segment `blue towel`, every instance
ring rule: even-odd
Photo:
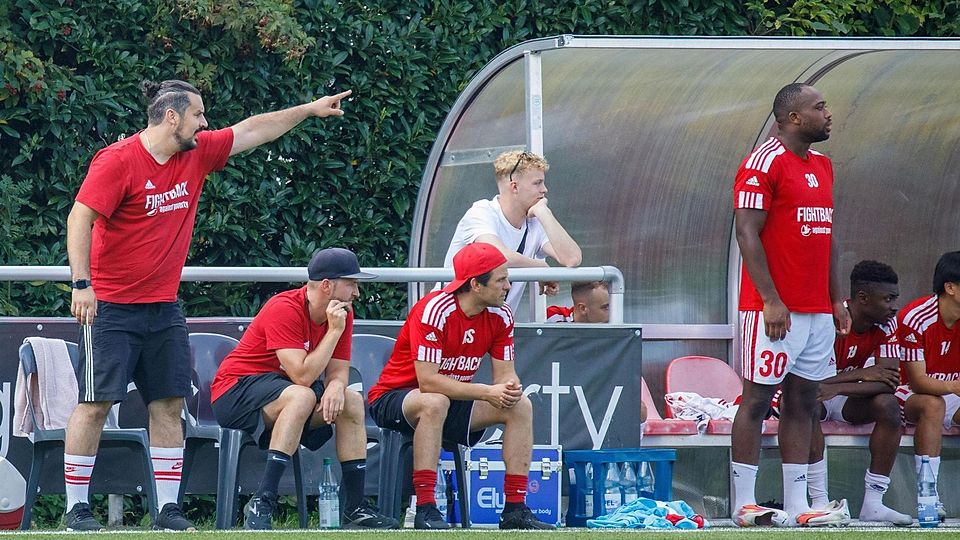
[[[592,519],[587,520],[587,528],[639,528],[662,529],[697,529],[697,524],[691,519],[697,515],[690,506],[682,500],[663,502],[645,498],[638,498],[637,500],[621,506],[611,513]],[[674,524],[665,518],[668,513],[685,517]],[[710,524],[704,519],[704,528],[708,528]]]

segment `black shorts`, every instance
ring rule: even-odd
[[[97,301],[97,315],[91,328],[92,358],[87,358],[83,328],[80,333],[79,402],[122,401],[127,395],[129,381],[134,381],[145,403],[166,398],[184,398],[191,394],[191,374],[190,349],[186,322],[178,302],[139,304],[121,304]]]
[[[403,414],[402,405],[404,399],[411,389],[398,389],[387,392],[377,399],[369,408],[370,414],[378,426],[382,428],[395,430],[407,435],[413,436],[414,430]],[[447,415],[443,427],[442,441],[454,442],[467,446],[472,446],[481,440],[485,430],[469,431],[474,401],[464,400],[451,400]]]
[[[277,373],[266,373],[241,377],[237,383],[212,403],[212,408],[220,426],[225,428],[240,429],[250,434],[262,449],[268,449],[273,429],[267,429],[264,422],[262,412],[263,407],[276,400],[285,389],[295,383]],[[310,418],[307,418],[302,431],[300,444],[311,450],[317,450],[333,436],[333,426],[325,425],[310,430]],[[324,386],[320,381],[315,381],[311,387],[315,394],[318,403],[323,394]]]

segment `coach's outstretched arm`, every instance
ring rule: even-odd
[[[231,156],[276,139],[290,130],[306,119],[312,117],[342,116],[341,101],[350,95],[352,91],[348,90],[332,96],[325,96],[312,102],[277,111],[255,115],[240,122],[231,127],[234,133],[234,139],[230,154]]]

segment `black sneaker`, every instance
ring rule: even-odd
[[[272,513],[276,504],[276,499],[267,496],[262,497],[252,497],[242,510],[245,518],[244,523],[244,528],[251,530],[272,530]]]
[[[177,503],[167,503],[161,509],[154,524],[154,529],[160,530],[177,531],[196,531],[195,527],[190,521],[186,519]]]
[[[414,523],[414,529],[450,529],[451,527],[445,520],[435,504],[417,505]]]
[[[547,530],[553,530],[557,528],[553,525],[543,522],[536,518],[530,509],[525,504],[512,511],[508,512],[502,512],[499,523],[499,529],[523,529],[528,530],[532,529]]]
[[[343,513],[341,520],[342,528],[350,529],[354,528],[383,529],[397,529],[401,526],[397,520],[380,513],[379,509],[366,499],[364,499],[359,506],[351,511]]]
[[[88,503],[83,503],[77,502],[65,516],[66,531],[103,531],[104,527],[95,519]]]

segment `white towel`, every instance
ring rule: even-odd
[[[664,395],[665,401],[675,418],[696,421],[699,432],[704,433],[710,419],[724,419],[733,420],[740,405],[731,405],[721,398],[704,397],[696,393],[690,392],[672,392]]]
[[[37,367],[36,377],[24,375],[22,365],[18,371],[15,401],[14,428],[14,435],[23,437],[31,435],[35,428],[33,421],[35,417],[41,428],[48,430],[65,428],[73,411],[78,404],[78,385],[66,345],[63,340],[37,337],[30,337],[25,340],[33,349]],[[28,394],[34,409],[33,419],[27,412]]]

